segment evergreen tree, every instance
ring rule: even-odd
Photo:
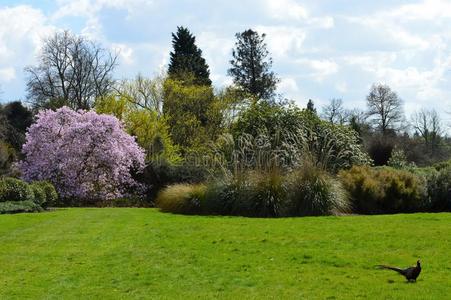
[[[172,38],[173,52],[170,53],[170,61],[168,71],[169,76],[175,79],[183,79],[188,75],[194,76],[193,83],[201,85],[211,85],[209,68],[205,60],[202,56],[202,51],[195,45],[195,38],[187,28],[183,27],[177,27],[177,32],[172,34]]]
[[[270,69],[272,65],[272,60],[264,42],[265,34],[259,35],[258,32],[249,29],[241,33],[236,33],[236,39],[235,48],[232,53],[233,59],[230,61],[231,67],[228,71],[228,75],[233,77],[234,83],[240,87],[246,92],[260,99],[268,100],[272,98],[275,92],[277,83],[280,81]]]
[[[316,108],[314,106],[313,100],[309,99],[308,103],[307,104],[307,110],[315,114],[316,114]]]

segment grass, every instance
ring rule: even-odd
[[[102,209],[68,209],[36,214],[0,215],[0,299],[140,299],[149,298],[178,299],[205,298],[240,299],[300,299],[444,299],[451,294],[451,214],[422,214],[379,216],[317,217],[277,219],[254,219],[235,217],[215,217],[181,216],[161,213],[153,209],[106,208]],[[423,271],[416,284],[405,283],[404,278],[393,272],[374,269],[375,264],[412,265],[418,257],[422,259]]]

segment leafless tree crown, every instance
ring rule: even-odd
[[[422,109],[414,113],[411,118],[411,124],[413,128],[423,140],[426,146],[432,150],[437,147],[441,136],[444,132],[441,121],[440,117],[436,110],[430,110]]]
[[[164,91],[163,84],[165,79],[163,75],[158,76],[152,79],[145,77],[141,75],[137,75],[134,80],[125,80],[121,82],[118,86],[117,91],[121,96],[128,98],[129,102],[137,107],[157,112],[158,116],[162,114],[163,101],[164,97]]]
[[[327,120],[333,124],[338,124],[343,125],[347,120],[348,115],[348,111],[344,108],[342,99],[338,98],[331,98],[329,104],[328,104],[322,107],[322,117],[326,120]]]
[[[369,95],[367,96],[368,116],[373,117],[373,121],[377,128],[384,134],[388,129],[393,128],[403,119],[403,105],[402,101],[395,92],[391,90],[389,86],[382,84],[374,84],[371,89]]]
[[[39,62],[37,66],[30,66],[25,69],[28,76],[27,81],[27,85],[28,97],[33,106],[38,108],[47,106],[51,103],[58,103],[69,106],[74,109],[89,109],[97,97],[102,96],[111,91],[114,81],[112,77],[112,73],[116,65],[117,59],[117,54],[114,54],[100,47],[95,43],[81,36],[77,36],[67,31],[58,32],[44,41],[44,45],[39,57]]]

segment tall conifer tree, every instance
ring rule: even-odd
[[[186,28],[181,26],[177,28],[177,32],[172,34],[172,40],[173,50],[170,54],[170,61],[168,71],[169,76],[175,79],[184,80],[190,76],[193,76],[193,83],[201,85],[211,85],[211,81],[209,77],[210,73],[209,68],[205,60],[202,56],[202,51],[196,46],[194,35]]]
[[[258,32],[249,29],[241,33],[236,34],[237,41],[232,53],[233,59],[230,61],[231,67],[228,71],[228,75],[232,76],[234,83],[244,90],[244,91],[253,95],[259,99],[269,100],[273,97],[279,80],[274,73],[270,70],[272,66],[272,60],[264,42],[265,34],[259,35]]]

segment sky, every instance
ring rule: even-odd
[[[64,0],[20,1],[0,0],[0,98],[2,102],[26,98],[24,67],[36,64],[43,38],[58,30],[66,29],[97,41],[104,47],[119,53],[119,65],[114,73],[117,79],[134,78],[138,73],[149,76],[161,73],[167,66],[171,49],[171,34],[180,25],[188,27],[196,37],[196,41],[209,65],[213,82],[219,88],[231,83],[231,78],[226,75],[236,33],[250,28],[266,34],[266,41],[273,60],[273,70],[282,78],[277,91],[303,107],[312,98],[319,109],[332,98],[342,98],[346,108],[364,108],[367,94],[373,82],[387,84],[403,99],[406,115],[423,108],[433,108],[439,111],[445,119],[450,119],[451,105],[451,0],[398,1],[326,0],[299,1],[293,0],[231,0],[227,1],[215,0]]]

